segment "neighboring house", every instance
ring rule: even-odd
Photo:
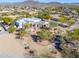
[[[23,28],[23,25],[26,23],[30,23],[34,24],[34,25],[41,22],[42,20],[38,18],[24,18],[17,20],[15,23],[16,27],[18,27],[18,29]],[[37,26],[38,25],[36,25],[36,26]]]
[[[72,12],[69,8],[65,8],[64,11],[65,16],[66,15],[70,15]]]
[[[61,23],[59,24],[58,25],[64,28],[70,27],[69,26],[69,25],[65,23]]]
[[[53,20],[51,21],[55,23],[59,25],[57,26],[60,26],[64,28],[70,27],[69,26],[69,25],[65,23],[59,22]]]
[[[53,21],[58,21],[60,19],[54,18],[50,19]]]

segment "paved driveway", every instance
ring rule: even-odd
[[[4,35],[9,34],[8,32],[3,29],[2,30],[1,32],[0,30],[0,36]]]

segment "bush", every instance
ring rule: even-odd
[[[54,22],[50,22],[49,25],[51,27],[57,27],[55,26],[59,25]]]
[[[21,29],[19,32],[20,37],[22,37],[26,35],[28,33],[24,30],[26,29]]]
[[[10,27],[9,27],[8,31],[9,33],[13,33],[16,29],[16,27],[12,26]]]
[[[60,16],[59,22],[66,23],[67,21],[67,17],[66,16],[62,16],[61,18]]]
[[[27,12],[23,12],[25,11],[21,12],[18,14],[22,15],[26,18],[27,18],[32,16]]]
[[[69,20],[68,23],[70,26],[74,24],[75,22],[75,20],[73,18]]]
[[[71,35],[73,39],[78,39],[79,41],[79,29],[75,29],[74,32],[73,31]]]
[[[74,40],[79,40],[79,29],[75,29],[73,32],[69,31],[67,31],[68,37],[72,37],[70,38]]]
[[[42,39],[46,39],[44,40],[49,39],[50,39],[52,34],[50,31],[44,29],[42,30],[37,32],[37,35]]]
[[[2,19],[5,24],[10,25],[13,21],[13,19],[8,17],[6,17],[2,18]]]
[[[33,25],[31,23],[28,23],[24,24],[24,26],[25,30],[27,28],[29,28]]]
[[[40,12],[39,10],[37,17],[36,15],[37,18],[46,19],[51,19],[52,18],[47,10],[41,10]]]
[[[63,45],[62,49],[64,50],[61,51],[62,57],[67,58],[79,58],[79,53],[77,49],[72,49],[75,47],[71,48],[67,47]]]

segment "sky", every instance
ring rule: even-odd
[[[67,3],[79,3],[79,0],[34,0],[37,1],[46,3],[49,2],[54,2]],[[16,2],[22,2],[26,0],[0,0],[0,3],[5,2],[13,2],[11,3]]]

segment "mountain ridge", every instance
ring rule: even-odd
[[[74,5],[75,6],[79,6],[79,3],[66,3],[54,2],[43,3],[35,1],[29,0],[31,1],[27,1],[15,3],[0,3],[0,6],[23,6],[32,7],[36,7],[41,8],[51,6],[69,6],[67,5],[72,6]]]

